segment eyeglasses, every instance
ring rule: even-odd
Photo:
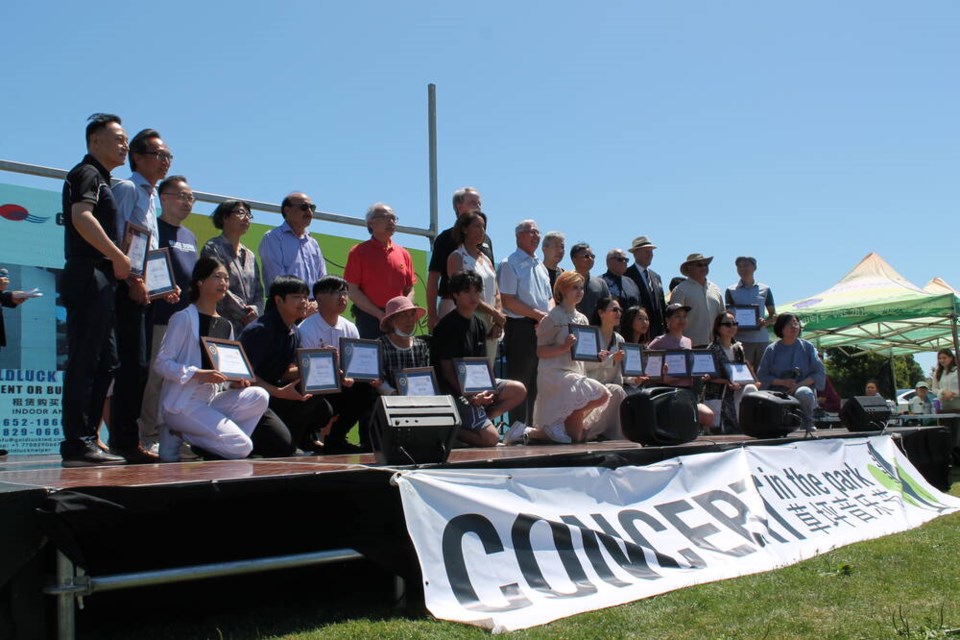
[[[290,204],[289,206],[295,209],[299,209],[300,211],[305,213],[309,211],[311,214],[316,212],[317,208],[315,204],[311,203],[302,202],[297,204]]]
[[[238,220],[248,219],[252,219],[252,214],[245,210],[240,209],[236,210],[230,211],[230,215],[234,216]]]
[[[178,193],[166,192],[160,195],[163,196],[170,196],[187,203],[192,203],[196,201],[196,198],[192,194],[184,192]]]
[[[624,311],[619,307],[612,307],[607,310],[608,311],[615,313],[621,313]]]
[[[382,219],[391,221],[395,222],[399,220],[398,216],[394,214],[377,214],[370,219],[377,220]]]
[[[709,264],[705,262],[698,262],[694,263],[691,263],[691,266],[701,268],[706,268],[710,265]]]
[[[730,327],[736,327],[740,324],[737,322],[721,322],[720,324],[721,326]]]
[[[154,156],[162,162],[171,163],[174,157],[173,154],[167,152],[157,151],[146,151],[141,154],[146,155]]]
[[[595,254],[589,253],[582,253],[577,257],[581,258],[590,259],[595,259]]]
[[[612,259],[622,263],[626,263],[628,262],[628,258],[621,256],[613,256]]]

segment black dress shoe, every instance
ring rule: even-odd
[[[102,451],[95,445],[91,445],[80,451],[74,453],[63,455],[61,465],[66,468],[85,467],[108,465],[117,465],[122,464],[126,461],[123,457],[110,454]]]
[[[138,445],[136,447],[125,449],[111,449],[109,452],[115,456],[120,456],[129,464],[152,464],[160,462],[159,455],[145,450],[142,446]]]

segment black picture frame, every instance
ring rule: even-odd
[[[438,381],[434,367],[418,367],[416,368],[409,368],[398,371],[395,375],[396,379],[398,395],[404,396],[408,395],[415,396],[429,396],[440,395]],[[430,388],[428,393],[423,393],[425,381],[429,381]]]
[[[665,376],[673,378],[679,378],[690,377],[690,362],[688,358],[689,349],[667,349],[664,353],[664,364],[666,368]]]
[[[644,362],[643,358],[644,346],[637,343],[624,343],[619,346],[624,355],[621,364],[622,376],[642,376],[646,375],[644,369]]]
[[[496,390],[496,381],[487,358],[481,357],[469,357],[467,358],[454,358],[453,361],[461,391],[464,395]]]
[[[581,361],[600,362],[601,340],[601,335],[598,327],[589,325],[585,325],[570,323],[568,327],[569,332],[577,338],[571,347],[571,359]]]
[[[151,231],[145,227],[132,222],[127,222],[125,228],[123,241],[121,245],[121,250],[130,260],[131,265],[130,270],[131,274],[138,277],[142,277],[145,271],[147,258],[150,248]]]
[[[330,348],[299,348],[296,353],[300,376],[298,388],[302,395],[311,394],[316,395],[341,392],[341,385],[337,350]]]
[[[694,349],[688,351],[689,366],[688,368],[690,377],[701,377],[707,375],[714,377],[720,377],[720,372],[717,364],[716,355],[713,351],[707,349]]]
[[[734,383],[745,384],[757,384],[759,381],[750,363],[745,362],[741,363],[726,363],[724,367],[726,371],[727,380]]]
[[[661,381],[663,378],[663,372],[664,360],[666,353],[664,350],[645,350],[643,353],[643,375],[647,376],[652,381]]]
[[[340,360],[344,377],[350,378],[361,381],[374,381],[382,379],[383,373],[383,359],[382,346],[379,340],[362,339],[341,337],[339,341]],[[376,363],[375,372],[373,368],[374,358]]]
[[[738,329],[760,329],[761,310],[759,305],[732,305],[726,310],[733,315],[738,324]]]
[[[164,248],[148,251],[144,268],[144,279],[148,297],[151,300],[161,298],[177,289],[169,248]],[[160,284],[155,284],[158,279],[159,275]]]
[[[205,337],[201,337],[201,343],[210,359],[213,368],[223,374],[228,381],[255,381],[255,376],[250,362],[240,342],[233,340]]]

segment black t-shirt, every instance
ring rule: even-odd
[[[438,286],[438,294],[444,298],[450,296],[446,290],[447,284],[447,261],[451,253],[455,251],[457,247],[452,235],[453,229],[449,228],[441,232],[434,241],[432,252],[429,264],[428,271],[437,272],[441,274]],[[492,242],[486,234],[479,249],[491,260],[491,264],[496,265],[493,254]]]
[[[439,364],[441,360],[468,357],[486,357],[486,336],[489,330],[485,323],[475,314],[469,319],[464,317],[458,312],[454,310],[444,316],[437,324],[430,342],[431,346],[430,359],[439,372]],[[440,374],[439,384],[443,393],[455,393]]]
[[[202,337],[208,337],[222,339],[230,339],[232,326],[231,328],[230,322],[219,316],[214,316],[198,313],[199,319],[199,335]],[[206,369],[215,369],[206,350],[201,341],[202,366]]]
[[[270,308],[259,319],[246,326],[240,336],[240,340],[256,375],[270,384],[279,385],[290,364],[295,362],[296,350],[300,345],[299,329],[295,326],[288,327],[275,308]]]
[[[102,253],[83,239],[74,226],[72,218],[72,205],[80,203],[88,203],[93,205],[93,215],[111,240],[119,244],[116,226],[117,206],[110,187],[110,173],[92,156],[88,154],[66,176],[62,192],[62,207],[65,231],[64,236],[64,255],[67,260],[74,258],[105,258]]]

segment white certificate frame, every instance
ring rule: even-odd
[[[414,396],[431,396],[440,395],[438,381],[435,371],[433,367],[418,367],[416,368],[409,368],[398,371],[395,375],[398,395],[405,396],[409,395]]]
[[[123,241],[121,246],[121,250],[130,260],[131,265],[130,270],[131,274],[138,277],[142,277],[145,272],[147,257],[150,250],[150,243],[151,231],[145,227],[132,222],[127,222],[125,228]]]
[[[172,261],[169,249],[165,247],[155,250],[148,251],[145,263],[144,272],[145,285],[147,289],[148,299],[153,300],[164,297],[168,294],[176,291],[177,286],[174,275]],[[166,280],[156,287],[152,284],[149,276],[151,272],[151,263],[162,261],[165,265],[165,274]]]
[[[745,362],[741,363],[736,362],[734,363],[727,363],[725,366],[728,380],[733,383],[746,384],[755,384],[759,382],[755,372],[750,364]]]
[[[577,338],[571,347],[571,358],[574,360],[592,362],[600,362],[601,335],[598,327],[590,325],[585,325],[570,323],[568,327],[569,332]],[[583,340],[583,337],[588,335],[593,339],[592,344],[596,345],[596,350],[583,351],[590,343],[590,338]]]
[[[225,376],[228,381],[255,381],[255,376],[250,362],[240,342],[231,340],[207,337],[201,337],[201,342],[214,368]],[[229,368],[225,366],[228,362],[239,366],[239,368]]]
[[[454,358],[453,361],[462,395],[479,393],[489,391],[496,391],[496,382],[489,361],[484,357],[469,357],[465,358]],[[482,384],[466,384],[470,381],[482,377]],[[481,368],[486,375],[480,376]]]
[[[667,349],[664,353],[664,364],[666,368],[665,376],[673,378],[681,378],[690,377],[690,362],[688,359],[688,349]]]
[[[645,376],[644,363],[643,359],[644,347],[638,343],[624,343],[619,346],[624,355],[621,364],[622,376]],[[639,363],[638,367],[631,366],[632,363]]]
[[[383,359],[382,346],[379,340],[363,339],[340,337],[339,344],[340,359],[344,377],[360,381],[366,381],[370,382],[382,379],[383,373]],[[366,369],[357,369],[358,360],[369,360],[370,352],[374,352],[377,364],[376,372]],[[361,353],[364,357],[358,358]]]
[[[643,375],[647,376],[652,381],[661,381],[663,377],[663,371],[664,359],[666,352],[663,350],[645,350],[643,353]]]
[[[301,395],[311,394],[316,395],[341,392],[341,386],[337,351],[331,348],[299,348],[296,352],[297,361],[299,369],[300,379],[298,386]],[[310,373],[317,366],[329,368],[333,382],[326,384],[310,384]]]
[[[717,363],[716,356],[714,352],[708,349],[695,349],[688,351],[689,367],[688,366],[690,377],[701,377],[705,375],[709,375],[713,377],[719,377],[720,373]],[[708,369],[703,366],[704,360],[708,355],[710,359],[710,365]]]
[[[756,329],[760,328],[760,322],[761,314],[759,305],[733,305],[728,308],[728,312],[733,315],[738,324],[738,329]]]

